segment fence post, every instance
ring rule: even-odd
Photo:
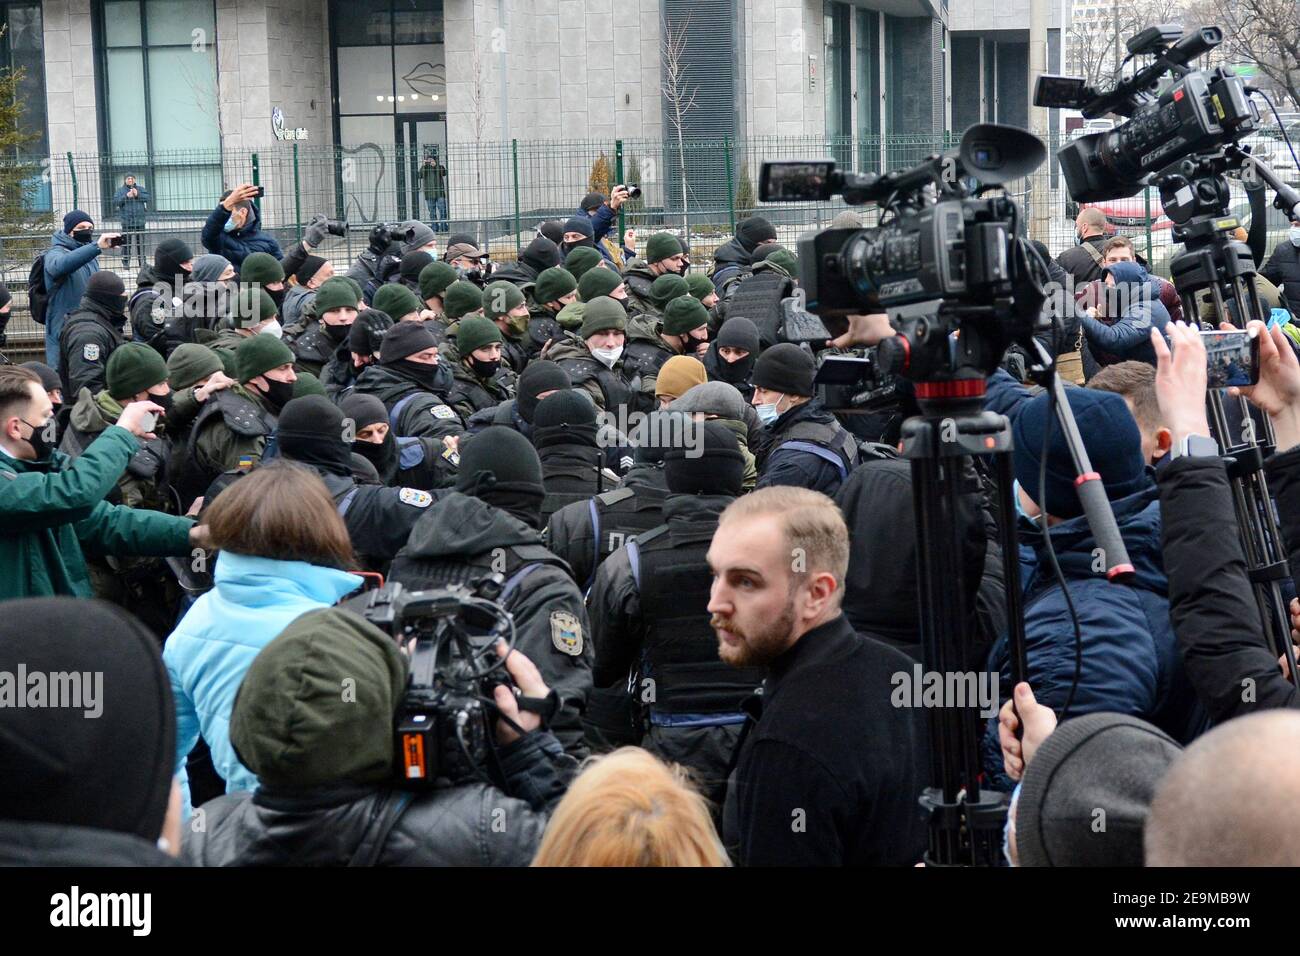
[[[521,251],[521,220],[518,154],[518,144],[517,139],[511,139],[514,216],[514,228],[517,256]]]
[[[734,172],[732,160],[730,135],[726,134],[724,138],[724,154],[726,166],[728,193],[728,203],[731,232],[734,236],[736,228],[735,190],[734,185]]]
[[[1145,216],[1146,240],[1146,256],[1148,264],[1148,268],[1152,268],[1152,248],[1153,244],[1151,214],[1150,188],[1148,185],[1144,190]]]
[[[623,184],[624,176],[624,167],[623,144],[622,138],[615,141],[615,181],[611,186]],[[615,240],[619,249],[623,248],[623,237],[626,230],[625,221],[625,213],[621,204],[618,211],[618,225]]]
[[[300,240],[302,236],[301,225],[301,198],[298,142],[294,141],[293,146],[294,199],[295,203],[295,228],[297,236]]]
[[[251,154],[251,168],[252,170],[251,181],[254,186],[261,186],[260,173],[260,161],[259,154],[255,152]],[[260,198],[255,198],[254,202],[260,218],[261,214],[261,205]]]
[[[78,196],[79,186],[72,152],[68,151],[66,155],[72,186],[72,208],[79,208]]]

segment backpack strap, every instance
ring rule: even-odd
[[[783,443],[776,448],[773,453],[788,449],[802,451],[812,454],[829,462],[835,466],[842,480],[847,476],[847,469],[841,457],[832,450],[808,441],[792,440]]]
[[[396,434],[397,430],[397,423],[406,406],[419,395],[419,391],[414,391],[409,394],[398,401],[392,408],[389,413],[389,421],[390,427]]]
[[[497,602],[504,605],[527,576],[544,565],[540,562],[534,562],[523,565],[517,569],[506,582]]]
[[[598,556],[600,552],[600,513],[597,507],[595,498],[588,499],[588,507],[592,523],[593,535],[593,547],[594,555]],[[590,593],[599,566],[593,561],[593,568],[584,588],[584,594]]]
[[[387,839],[396,823],[412,801],[413,793],[401,790],[393,790],[388,793],[371,818],[362,841],[347,863],[347,867],[372,867],[376,865],[381,855]]]
[[[1095,244],[1085,240],[1081,245],[1088,253],[1096,265],[1101,266],[1103,262],[1103,258],[1102,254]]]
[[[337,504],[337,510],[340,518],[345,518],[357,494],[360,489],[357,487],[348,492]]]

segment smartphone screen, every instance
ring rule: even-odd
[[[265,196],[266,190],[264,186],[259,186],[255,195],[256,197],[260,198]]]
[[[1202,331],[1201,336],[1207,352],[1208,388],[1226,388],[1232,386],[1249,386],[1257,383],[1259,374],[1259,340],[1252,330],[1236,330],[1232,331]]]

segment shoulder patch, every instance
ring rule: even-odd
[[[86,361],[98,361],[100,354],[100,346],[97,344],[85,344],[82,351],[83,357]]]
[[[404,487],[399,490],[399,500],[404,503],[419,508],[427,508],[433,501],[432,495],[425,491]]]
[[[575,657],[581,655],[583,648],[583,636],[581,623],[577,617],[568,611],[553,611],[550,615],[550,622],[552,641],[555,648],[562,653]]]
[[[449,405],[442,404],[431,407],[431,414],[436,418],[445,420],[457,417],[455,412]]]

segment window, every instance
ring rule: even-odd
[[[877,10],[859,9],[857,13],[857,28],[856,32],[858,140],[867,143],[881,135],[880,120],[880,16]],[[872,144],[865,149],[859,167],[864,168],[876,168],[880,162],[879,148]]]
[[[0,3],[0,20],[4,25],[4,32],[0,39],[0,66],[23,71],[18,86],[18,99],[21,109],[19,128],[29,139],[16,149],[16,158],[33,159],[48,157],[48,146],[43,45],[43,23],[40,3]]]
[[[824,5],[824,28],[825,98],[826,136],[831,140],[834,154],[841,165],[848,165],[851,158],[851,147],[845,142],[852,135],[849,33],[850,9],[845,3],[827,1]]]
[[[134,174],[151,194],[153,211],[194,212],[208,208],[221,190],[222,176],[218,111],[215,0],[103,0],[98,4],[101,57],[100,81],[103,151],[110,157],[103,169],[105,194],[110,197],[126,173]]]

